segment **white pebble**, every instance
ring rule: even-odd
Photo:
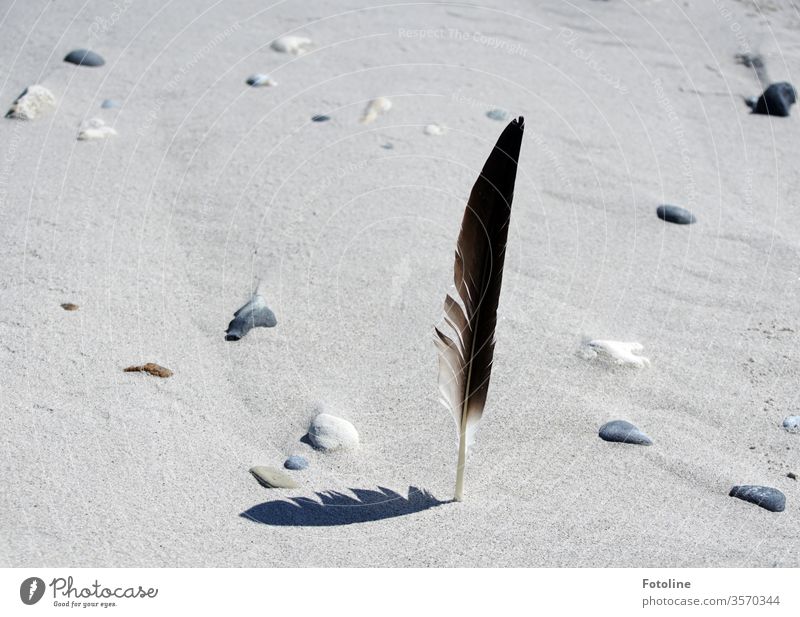
[[[87,121],[82,127],[78,134],[77,139],[82,141],[89,140],[105,139],[110,136],[117,135],[116,131],[113,127],[107,126],[103,120],[99,118],[94,118]]]
[[[312,47],[312,40],[306,37],[292,35],[282,36],[272,42],[271,47],[273,50],[281,53],[286,53],[299,56],[307,52]]]
[[[312,421],[308,430],[308,437],[314,447],[324,451],[330,451],[355,448],[359,442],[359,436],[357,431],[351,423],[341,418],[325,413],[319,413]]]
[[[372,122],[380,115],[390,110],[392,106],[391,102],[388,98],[382,97],[378,97],[378,98],[371,100],[367,105],[361,119],[361,123],[368,124]]]
[[[595,359],[618,365],[622,365],[640,368],[650,365],[650,360],[643,356],[637,355],[633,352],[639,352],[643,350],[643,346],[637,342],[629,342],[606,340],[591,340],[585,344],[581,351],[584,358],[589,360]]]
[[[439,136],[444,134],[444,128],[437,124],[428,124],[424,129],[425,134],[435,136]]]
[[[32,85],[27,88],[14,102],[5,116],[12,118],[26,120],[32,120],[55,108],[56,101],[55,97],[46,87],[39,85]]]

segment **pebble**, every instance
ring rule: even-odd
[[[97,67],[105,65],[105,60],[98,54],[90,50],[84,49],[77,49],[70,52],[65,56],[64,61],[73,64],[82,66]]]
[[[444,128],[437,124],[429,124],[424,128],[424,132],[426,135],[439,136],[444,133]]]
[[[167,378],[173,375],[173,372],[169,369],[161,366],[155,363],[147,363],[143,365],[130,366],[124,369],[124,372],[145,372],[151,375],[163,378]]]
[[[606,441],[625,443],[648,446],[654,444],[651,439],[634,425],[624,420],[615,420],[605,424],[600,428],[599,433],[600,438]]]
[[[787,431],[791,433],[796,433],[800,432],[800,415],[787,416],[783,421],[783,428]]]
[[[658,217],[664,221],[682,225],[692,224],[696,222],[696,218],[691,212],[681,207],[667,204],[658,206],[656,212]]]
[[[254,466],[249,471],[261,485],[267,488],[298,488],[298,484],[293,479],[283,472],[271,467],[263,466]]]
[[[787,477],[794,480],[797,480],[797,475],[793,472],[789,472],[788,474],[787,472]]]
[[[759,114],[786,117],[790,116],[790,108],[796,101],[796,92],[793,86],[787,82],[779,82],[770,85],[758,99],[749,99],[747,102],[754,114]]]
[[[62,303],[61,305],[62,309],[66,310],[67,311],[75,311],[79,308],[77,304],[71,303]]]
[[[729,496],[735,497],[754,504],[773,512],[782,512],[785,508],[785,495],[779,490],[771,487],[752,485],[742,485],[740,486],[734,486],[730,491]]]
[[[380,115],[388,111],[392,108],[392,103],[388,98],[382,97],[378,97],[378,98],[371,100],[367,105],[360,121],[363,124],[368,124],[372,122]]]
[[[305,53],[311,48],[312,44],[311,39],[302,36],[288,35],[277,39],[271,43],[271,48],[275,51],[282,53],[286,53],[294,55],[301,55]]]
[[[611,364],[628,366],[638,368],[644,367],[650,365],[650,360],[646,357],[637,355],[633,352],[638,352],[643,350],[643,346],[637,342],[632,342],[605,340],[591,340],[582,348],[582,354],[586,360],[596,359]]]
[[[359,436],[355,427],[349,422],[343,419],[327,413],[319,413],[312,421],[308,430],[308,436],[311,443],[315,448],[324,451],[332,451],[340,449],[348,449],[356,447],[359,442]]]
[[[485,113],[487,117],[493,120],[499,121],[503,121],[507,120],[508,116],[508,112],[503,109],[495,108]]]
[[[106,125],[102,119],[98,118],[92,118],[83,125],[78,134],[77,139],[81,141],[105,139],[106,137],[117,135],[117,131],[113,127]]]
[[[121,108],[122,104],[118,101],[113,99],[104,99],[101,104],[101,108],[108,109],[114,109]]]
[[[307,459],[301,456],[293,455],[288,457],[284,464],[284,468],[291,470],[302,470],[307,468],[309,464]]]
[[[229,341],[238,341],[243,337],[254,327],[273,327],[277,325],[277,321],[273,312],[268,308],[264,299],[260,294],[254,294],[249,302],[248,302],[234,313],[234,319],[230,322],[226,331],[226,335],[225,339]]]
[[[328,115],[321,114],[312,116],[311,120],[314,122],[325,122],[330,120],[330,118]]]
[[[390,150],[394,149],[394,145],[391,143],[387,143],[389,142],[382,144],[381,147],[382,148],[386,150]]]
[[[6,114],[6,118],[11,118],[25,120],[33,120],[55,108],[56,100],[52,92],[43,86],[37,84],[29,86],[16,99]]]
[[[250,76],[245,80],[248,86],[255,87],[271,87],[279,85],[269,76],[265,74],[258,73]]]

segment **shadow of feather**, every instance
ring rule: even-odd
[[[350,489],[356,497],[333,491],[318,492],[319,501],[303,497],[265,502],[254,506],[239,515],[262,524],[277,526],[336,526],[375,521],[416,513],[450,502],[438,500],[426,491],[412,486],[408,490],[408,498],[381,486],[378,490]]]

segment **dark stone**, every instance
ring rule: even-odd
[[[665,204],[659,206],[656,212],[658,217],[664,221],[682,225],[692,224],[696,222],[695,216],[689,211],[681,207],[672,205]]]
[[[742,485],[740,486],[734,486],[730,491],[729,496],[735,497],[754,504],[773,512],[782,512],[785,508],[785,495],[779,490],[771,487],[752,485]]]
[[[254,327],[273,327],[277,325],[277,321],[275,315],[267,306],[262,296],[255,294],[250,301],[235,312],[234,319],[230,322],[226,332],[226,340],[231,341],[237,341],[243,337]]]
[[[793,86],[787,82],[779,82],[770,85],[757,100],[749,99],[748,104],[754,113],[759,114],[786,117],[790,116],[790,108],[796,101],[796,92]]]
[[[650,446],[654,442],[634,425],[624,420],[616,420],[607,423],[602,426],[599,431],[600,438],[606,441]]]
[[[309,464],[307,459],[301,456],[293,455],[288,457],[284,464],[284,468],[291,470],[302,470],[307,468]]]
[[[82,66],[97,67],[105,65],[105,60],[98,54],[92,51],[85,49],[77,49],[70,52],[65,56],[64,61],[73,64]]]
[[[315,115],[311,118],[313,122],[325,122],[330,120],[330,117],[326,115],[321,114],[319,115]]]

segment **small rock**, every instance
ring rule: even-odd
[[[602,426],[599,431],[600,438],[606,441],[625,443],[648,446],[653,444],[653,441],[645,434],[638,429],[635,425],[623,420],[616,420],[607,423]]]
[[[101,104],[101,108],[108,109],[114,109],[121,108],[121,102],[111,99],[104,99]]]
[[[428,124],[424,129],[424,134],[434,136],[441,136],[444,132],[444,128],[437,124]]]
[[[315,448],[325,451],[330,451],[353,448],[357,446],[359,442],[358,432],[350,422],[327,413],[320,413],[312,420],[308,432],[309,439]]]
[[[277,321],[275,315],[267,306],[263,297],[257,293],[252,296],[251,300],[234,313],[234,319],[230,322],[226,331],[226,340],[231,341],[238,341],[248,333],[253,327],[273,327],[277,325]]]
[[[302,36],[288,35],[277,39],[271,43],[271,48],[275,51],[282,53],[286,53],[294,55],[302,55],[308,51],[312,45],[311,39]]]
[[[789,472],[788,474],[787,472],[787,477],[794,480],[797,480],[797,475],[793,472]]]
[[[391,143],[388,142],[383,144],[380,147],[386,150],[390,150],[394,149],[394,145]]]
[[[754,504],[773,512],[782,512],[785,508],[785,495],[779,490],[771,487],[752,485],[742,485],[740,486],[734,486],[730,491],[729,496],[735,497]]]
[[[325,122],[330,120],[330,118],[328,115],[321,114],[312,116],[311,120],[314,122]]]
[[[255,466],[249,470],[259,483],[266,488],[286,488],[291,489],[299,486],[293,479],[283,472],[273,468],[264,466]]]
[[[56,104],[55,96],[46,87],[39,85],[32,85],[25,89],[17,98],[13,103],[6,115],[7,118],[11,118],[25,120],[33,120],[42,115],[52,110]]]
[[[782,425],[785,430],[791,433],[796,433],[800,432],[800,415],[793,415],[785,418]]]
[[[506,121],[508,117],[508,112],[503,109],[496,108],[486,112],[486,116],[492,120],[501,121]]]
[[[73,303],[62,303],[61,305],[62,309],[63,309],[67,311],[74,311],[78,310],[79,306]]]
[[[259,74],[254,74],[248,77],[246,81],[247,85],[254,87],[272,87],[278,85],[269,75],[258,73]]]
[[[790,108],[796,101],[796,92],[793,86],[787,82],[779,82],[770,85],[758,99],[749,99],[747,103],[755,114],[769,115],[783,117],[788,117],[790,114]]]
[[[292,470],[302,470],[307,468],[309,464],[306,458],[297,455],[293,455],[288,457],[284,464],[284,468]]]
[[[105,60],[98,54],[92,51],[85,49],[77,49],[70,52],[65,56],[64,61],[73,64],[82,66],[97,67],[105,65]]]
[[[106,137],[117,135],[116,131],[112,126],[107,126],[103,120],[99,118],[92,118],[83,125],[78,134],[77,139],[81,141],[105,139]]]
[[[124,372],[145,372],[151,375],[163,378],[167,378],[173,375],[173,372],[169,369],[154,363],[145,363],[147,364],[136,366],[130,366],[124,369]]]
[[[388,111],[392,108],[392,103],[388,98],[382,97],[378,97],[378,98],[371,100],[367,105],[360,121],[363,124],[367,124],[371,123],[380,115]]]
[[[665,204],[658,207],[656,212],[658,217],[664,221],[682,225],[692,224],[696,222],[696,218],[691,212],[679,206],[669,205]]]

